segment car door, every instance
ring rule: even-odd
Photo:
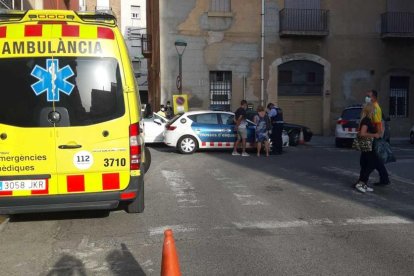
[[[145,142],[146,143],[158,143],[163,142],[164,137],[163,136],[163,132],[164,132],[167,121],[166,119],[154,113],[152,117],[144,119]]]
[[[222,112],[224,113],[220,113],[221,135],[221,142],[225,145],[223,146],[228,148],[233,147],[234,143],[236,140],[237,134],[235,129],[234,114],[230,113],[226,113]]]
[[[73,72],[73,76],[67,78],[67,82],[73,85],[71,93],[60,93],[59,101],[55,101],[55,107],[61,114],[62,120],[56,124],[56,147],[57,169],[59,176],[59,192],[65,194],[71,193],[100,192],[111,190],[124,190],[129,183],[130,176],[129,143],[129,131],[130,123],[128,106],[126,103],[128,95],[124,93],[120,65],[118,59],[110,57],[56,57],[59,61],[59,68],[69,67]]]
[[[187,116],[193,121],[191,127],[193,131],[199,139],[199,148],[214,148],[219,147],[220,137],[222,130],[219,124],[218,113],[213,112],[211,113],[204,113],[191,115]]]
[[[0,58],[0,81],[2,85],[0,92],[0,183],[0,196],[27,196],[57,194],[56,160],[55,151],[55,134],[53,126],[46,123],[54,116],[49,111],[53,104],[47,100],[47,84],[42,83],[36,75],[46,64],[46,58],[29,56],[11,57],[4,53]],[[49,33],[50,29],[44,26],[43,30],[44,36]],[[0,43],[0,48],[4,42],[4,38]],[[19,43],[19,39],[14,40]]]

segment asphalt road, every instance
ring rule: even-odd
[[[107,213],[87,212],[28,215],[13,217],[0,234],[0,275],[160,275],[163,230],[173,228],[183,275],[414,275],[414,145],[400,144],[393,148],[399,162],[387,165],[391,174],[392,186],[376,189],[374,193],[362,194],[350,188],[358,176],[358,152],[348,149],[336,149],[324,139],[315,139],[310,145],[287,149],[285,155],[266,158],[231,156],[230,152],[213,151],[182,155],[167,147],[152,147],[152,165],[146,177],[146,209],[143,214],[131,215],[121,211]]]

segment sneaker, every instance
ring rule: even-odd
[[[237,151],[233,151],[232,154],[234,156],[240,156],[240,155]]]
[[[364,193],[367,191],[365,188],[366,185],[364,183],[358,182],[355,186],[356,189],[361,192]]]
[[[243,151],[242,156],[246,157],[251,155],[247,154],[249,153],[244,152]]]
[[[368,192],[372,192],[375,190],[373,188],[367,185],[365,185],[363,186],[367,193]]]

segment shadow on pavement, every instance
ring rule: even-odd
[[[146,275],[141,267],[127,247],[123,242],[120,250],[113,250],[107,255],[106,260],[113,275],[125,276],[129,275],[142,276]]]
[[[93,211],[84,211],[62,212],[43,213],[25,214],[19,214],[11,215],[9,222],[39,221],[58,220],[83,219],[100,218],[108,217],[111,211],[107,210],[95,210]]]
[[[141,267],[127,247],[123,242],[120,250],[113,250],[108,254],[106,258],[107,266],[112,276],[113,275],[126,276],[130,275],[139,276],[145,276],[145,273]],[[82,261],[73,256],[67,254],[63,254],[60,258],[54,265],[53,267],[47,275],[48,276],[86,276],[88,275],[84,265]]]
[[[79,276],[86,276],[87,274],[83,265],[82,261],[70,255],[68,255],[64,254],[55,264],[51,271],[46,275],[49,276],[70,276],[74,275]]]

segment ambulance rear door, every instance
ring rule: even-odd
[[[70,91],[65,91],[62,83],[59,95],[59,100],[55,102],[55,108],[62,111],[62,117],[66,118],[64,124],[56,125],[56,142],[57,172],[59,176],[59,193],[65,194],[86,193],[92,193],[123,190],[128,186],[130,179],[130,150],[129,146],[130,124],[128,105],[126,104],[127,98],[124,93],[123,72],[116,41],[110,28],[93,26],[83,26],[80,23],[79,28],[81,36],[58,39],[59,43],[63,43],[64,47],[69,47],[73,44],[76,49],[76,53],[59,53],[53,57],[58,70],[65,71],[69,74],[60,78],[70,84]],[[98,27],[107,34],[106,38],[97,40]]]
[[[0,197],[5,196],[28,196],[57,194],[56,162],[55,151],[55,135],[53,125],[49,122],[54,120],[53,102],[46,100],[51,93],[50,86],[47,79],[40,80],[35,74],[45,72],[46,59],[28,53],[27,45],[32,39],[26,35],[33,31],[32,25],[16,24],[0,26],[0,75],[0,193]],[[47,35],[51,29],[47,27],[43,27],[43,34]]]

